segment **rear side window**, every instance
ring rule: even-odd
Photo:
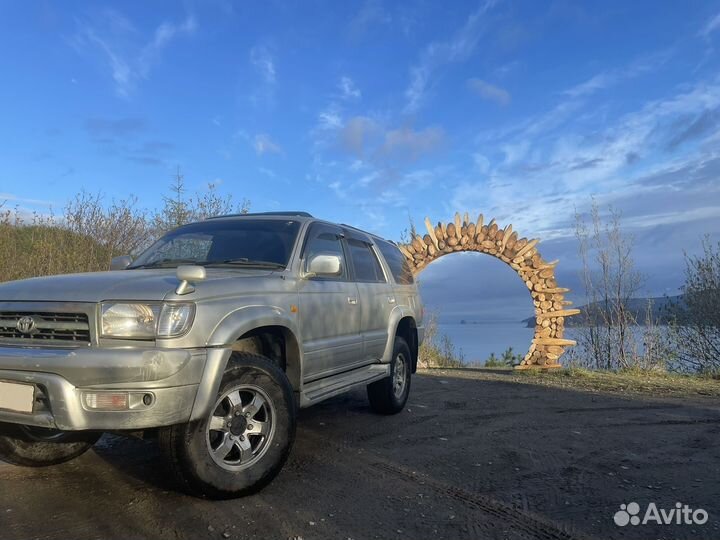
[[[400,285],[410,285],[414,283],[413,275],[407,260],[397,247],[387,242],[377,242],[376,244],[386,261],[396,283]]]
[[[382,268],[377,258],[370,245],[364,242],[350,238],[347,243],[350,251],[354,272],[355,280],[361,282],[386,282]]]

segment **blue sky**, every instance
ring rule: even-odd
[[[214,181],[222,192],[251,200],[253,210],[302,209],[328,219],[354,224],[395,239],[411,217],[447,220],[457,210],[497,217],[529,236],[544,238],[543,254],[563,257],[561,279],[578,282],[572,228],[574,208],[586,211],[591,197],[622,210],[627,228],[638,239],[638,264],[648,275],[649,293],[673,292],[682,279],[682,248],[696,249],[702,233],[720,235],[720,2],[635,1],[579,2],[566,1],[400,2],[373,0],[354,2],[215,2],[0,2],[0,113],[0,199],[25,211],[60,207],[79,189],[101,190],[109,200],[135,194],[149,208],[159,205],[175,168],[181,166],[191,191]],[[430,284],[449,270],[470,279],[480,272],[474,258],[452,257],[430,268],[423,278]]]

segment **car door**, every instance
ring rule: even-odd
[[[388,338],[388,326],[390,313],[395,303],[395,299],[391,285],[380,263],[372,242],[369,237],[348,231],[346,235],[346,243],[350,257],[353,279],[356,283],[358,288],[358,302],[360,310],[360,331],[363,337],[363,355],[369,361],[376,361],[381,358],[384,352]]]
[[[375,244],[385,261],[387,269],[390,273],[394,280],[393,289],[395,296],[397,306],[410,308],[416,319],[417,324],[421,324],[423,316],[422,306],[412,272],[407,260],[396,246],[386,241],[379,241]]]
[[[357,285],[350,280],[342,230],[338,227],[322,223],[313,223],[306,234],[302,255],[302,271],[307,273],[307,265],[312,257],[319,254],[338,255],[342,262],[340,276],[325,276],[305,277],[299,280],[299,315],[304,357],[304,381],[308,382],[326,377],[361,364],[363,360]]]

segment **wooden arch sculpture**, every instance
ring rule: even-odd
[[[517,272],[530,291],[535,308],[536,322],[534,336],[527,353],[517,369],[560,367],[559,360],[566,347],[576,345],[575,341],[563,338],[565,318],[580,313],[580,309],[569,309],[570,302],[563,298],[568,289],[558,287],[553,273],[558,261],[545,262],[537,250],[538,239],[519,238],[510,224],[501,229],[494,219],[484,225],[484,218],[481,213],[475,223],[470,220],[467,212],[463,220],[457,212],[453,222],[445,223],[439,222],[434,228],[429,218],[425,218],[427,233],[423,237],[416,235],[409,244],[400,244],[399,248],[408,260],[415,276],[434,260],[446,254],[463,251],[473,251],[492,255],[506,263]]]

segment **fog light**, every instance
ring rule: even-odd
[[[84,392],[83,397],[85,406],[89,409],[110,411],[125,410],[129,409],[129,397],[128,393],[98,392]]]

